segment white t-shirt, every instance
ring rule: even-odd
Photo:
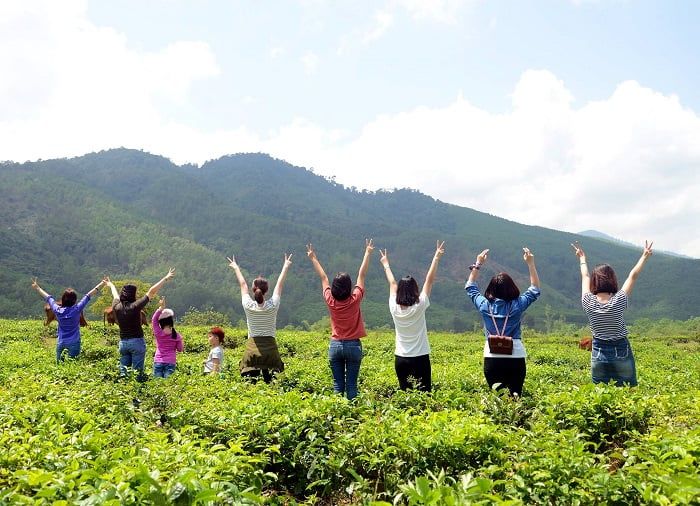
[[[219,346],[210,349],[209,356],[208,354],[207,360],[204,365],[204,373],[210,373],[214,371],[214,364],[213,359],[219,359],[219,372],[223,371],[223,366],[224,358],[223,349]]]
[[[280,295],[274,295],[269,299],[264,301],[261,306],[248,294],[242,295],[242,305],[246,315],[249,337],[255,337],[266,336],[275,337],[276,333],[276,317],[280,302]]]
[[[425,317],[425,311],[431,305],[428,297],[425,293],[421,293],[418,302],[412,306],[403,308],[396,303],[396,295],[390,297],[389,304],[390,312],[394,321],[396,340],[395,355],[403,357],[415,357],[430,354],[430,348],[427,333],[427,329]]]

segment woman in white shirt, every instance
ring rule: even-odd
[[[425,316],[425,310],[430,306],[429,297],[435,277],[440,258],[444,253],[444,241],[437,241],[437,247],[425,280],[422,290],[418,292],[418,284],[412,276],[405,276],[397,283],[391,270],[386,249],[382,251],[380,260],[384,268],[390,290],[389,307],[395,326],[396,343],[395,352],[395,369],[401,390],[413,388],[423,391],[430,391],[432,387],[431,379],[430,348],[428,340]]]
[[[284,365],[281,359],[276,341],[276,319],[284,284],[291,261],[291,255],[285,255],[283,267],[279,276],[271,298],[265,301],[265,296],[268,290],[268,281],[260,276],[253,281],[253,289],[254,297],[250,296],[248,286],[234,257],[229,258],[229,265],[234,269],[240,286],[242,305],[246,315],[248,330],[248,338],[245,351],[240,364],[241,376],[257,381],[261,375],[266,383],[270,383],[275,373],[284,371]]]

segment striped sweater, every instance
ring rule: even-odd
[[[257,337],[266,336],[275,337],[276,333],[276,319],[281,297],[273,295],[271,299],[265,300],[261,306],[256,301],[251,298],[249,294],[242,295],[242,305],[246,315],[249,337]]]
[[[628,306],[628,299],[627,294],[621,290],[616,293],[605,303],[599,301],[595,295],[589,292],[582,295],[582,306],[588,318],[592,334],[595,339],[610,341],[614,341],[627,338],[628,334],[623,315],[624,311]]]

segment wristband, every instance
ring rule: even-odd
[[[478,270],[480,270],[480,265],[482,264],[476,263],[469,265],[469,270],[471,271],[475,269]]]

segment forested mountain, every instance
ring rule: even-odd
[[[499,269],[511,273],[523,290],[527,285],[527,270],[521,255],[521,246],[529,246],[535,254],[543,286],[543,298],[528,311],[526,323],[539,327],[559,316],[573,323],[585,322],[579,303],[580,281],[577,262],[568,245],[578,238],[585,247],[591,264],[605,261],[613,265],[622,281],[642,251],[601,240],[516,223],[473,210],[446,204],[413,190],[360,192],[263,154],[234,154],[198,166],[172,164],[168,159],[134,150],[116,149],[75,158],[0,165],[0,317],[38,315],[42,303],[29,287],[30,276],[37,275],[46,288],[56,293],[67,285],[86,292],[106,273],[117,279],[138,279],[152,284],[173,265],[179,274],[163,291],[179,316],[192,307],[222,311],[235,322],[243,317],[233,273],[226,265],[225,255],[235,254],[248,278],[261,274],[274,279],[281,268],[283,252],[295,253],[279,316],[280,325],[313,323],[326,315],[318,281],[305,255],[305,244],[312,241],[329,275],[346,269],[355,279],[363,251],[365,237],[374,237],[377,247],[388,248],[395,276],[411,273],[422,283],[437,239],[446,239],[446,252],[439,270],[427,322],[433,328],[462,330],[478,321],[462,290],[467,268],[481,249],[491,248],[490,260],[482,275],[482,284]],[[686,318],[700,314],[692,296],[700,276],[700,261],[655,254],[638,283],[628,317]],[[371,264],[363,309],[369,326],[390,325],[387,306],[388,290],[376,252]]]

